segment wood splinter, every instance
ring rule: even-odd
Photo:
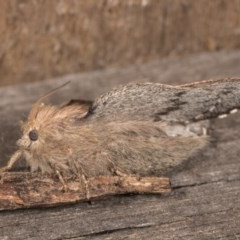
[[[85,201],[102,198],[111,195],[131,193],[138,193],[142,194],[147,193],[152,193],[156,194],[167,193],[171,191],[171,188],[169,178],[161,177],[144,177],[140,179],[134,176],[126,176],[122,177],[116,176],[109,176],[90,178],[88,180],[88,184],[90,199],[86,198],[86,190],[78,181],[70,180],[67,182],[68,190],[64,192],[62,190],[62,185],[59,180],[48,177],[38,173],[16,172],[9,172],[4,174],[4,176],[0,185],[0,211],[6,210],[35,207],[44,206],[44,207]]]

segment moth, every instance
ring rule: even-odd
[[[209,118],[223,117],[230,113],[234,113],[240,106],[240,79],[230,79],[211,80],[176,86],[167,85],[156,83],[134,83],[118,87],[102,95],[93,102],[74,101],[58,106],[43,103],[44,99],[59,89],[53,90],[38,99],[32,107],[27,119],[22,126],[22,136],[17,142],[18,149],[11,157],[6,167],[2,168],[1,172],[8,171],[19,158],[25,158],[32,171],[39,171],[50,174],[58,174],[60,179],[73,176],[83,178],[86,182],[89,177],[131,174],[139,176],[165,176],[173,169],[187,160],[207,145],[209,141],[206,122]]]

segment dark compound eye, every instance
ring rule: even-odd
[[[29,132],[29,136],[30,140],[34,141],[38,140],[38,134],[37,130],[32,130]]]

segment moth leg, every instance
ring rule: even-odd
[[[119,169],[114,163],[114,162],[109,159],[108,160],[110,164],[110,171],[111,171],[113,175],[124,178],[131,177],[136,177],[137,180],[140,180],[141,179],[140,175],[136,174],[126,173]]]
[[[124,173],[121,171],[117,169],[115,169],[114,173],[118,176],[123,178],[132,177],[136,177],[136,178],[139,182],[141,179],[141,177],[139,175],[135,174]]]
[[[86,193],[86,198],[89,200],[91,197],[89,189],[88,180],[85,173],[83,168],[80,166],[77,167],[78,171],[77,175],[78,177],[84,185]]]
[[[15,152],[10,159],[7,164],[7,166],[0,168],[0,174],[7,171],[11,169],[17,160],[21,157],[22,153],[22,152],[23,151],[19,150]]]
[[[114,173],[118,176],[121,177],[125,177],[129,175],[127,174],[126,174],[117,169],[115,171],[114,169]]]
[[[62,189],[65,193],[68,189],[68,187],[63,177],[59,171],[57,170],[56,169],[56,173],[62,185]]]
[[[0,183],[1,185],[4,181],[4,173],[10,170],[18,159],[21,157],[22,153],[22,152],[23,151],[19,150],[15,152],[10,159],[7,164],[7,166],[0,168]]]
[[[91,196],[90,193],[88,185],[88,181],[86,176],[85,176],[83,172],[81,175],[81,177],[85,186],[86,194],[86,198],[89,200]]]
[[[113,175],[121,177],[125,177],[131,175],[126,173],[125,173],[118,169],[113,162],[109,159],[110,166],[110,170]]]

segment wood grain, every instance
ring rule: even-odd
[[[81,184],[81,181],[76,180],[68,180],[66,183],[67,188],[65,191],[62,184],[59,180],[45,176],[40,173],[37,174],[27,173],[8,172],[10,173],[4,173],[0,185],[0,211],[14,209],[44,206],[53,206],[74,203],[82,201],[88,201],[105,197],[110,195],[114,195],[132,193],[154,193],[158,194],[162,193],[166,193],[171,191],[170,183],[168,178],[152,177],[146,177],[139,179],[133,176],[115,177],[108,177],[88,178],[88,197],[87,194],[85,185]]]
[[[210,146],[189,162],[181,169],[176,170],[170,176],[173,191],[167,194],[159,195],[154,194],[142,195],[131,194],[112,196],[90,203],[84,202],[61,206],[44,208],[37,207],[29,209],[7,210],[0,212],[0,239],[20,240],[24,239],[43,240],[47,239],[54,240],[59,239],[90,240],[101,239],[145,239],[156,240],[160,239],[173,240],[177,239],[192,240],[218,239],[240,240],[240,147],[240,114],[236,113],[225,119],[212,120],[211,139]],[[45,83],[25,85],[0,89],[0,159],[2,167],[10,155],[14,150],[14,143],[18,136],[18,122],[27,111],[37,97],[51,88],[70,79],[73,85],[57,95],[55,100],[61,102],[69,100],[69,96],[73,98],[92,99],[104,91],[117,84],[132,81],[149,81],[173,83],[179,84],[203,79],[216,78],[220,76],[240,76],[239,64],[240,52],[235,51],[231,53],[224,51],[217,53],[196,55],[181,59],[174,60],[158,61],[138,66],[134,66],[123,69],[93,72],[80,75],[73,75]]]

